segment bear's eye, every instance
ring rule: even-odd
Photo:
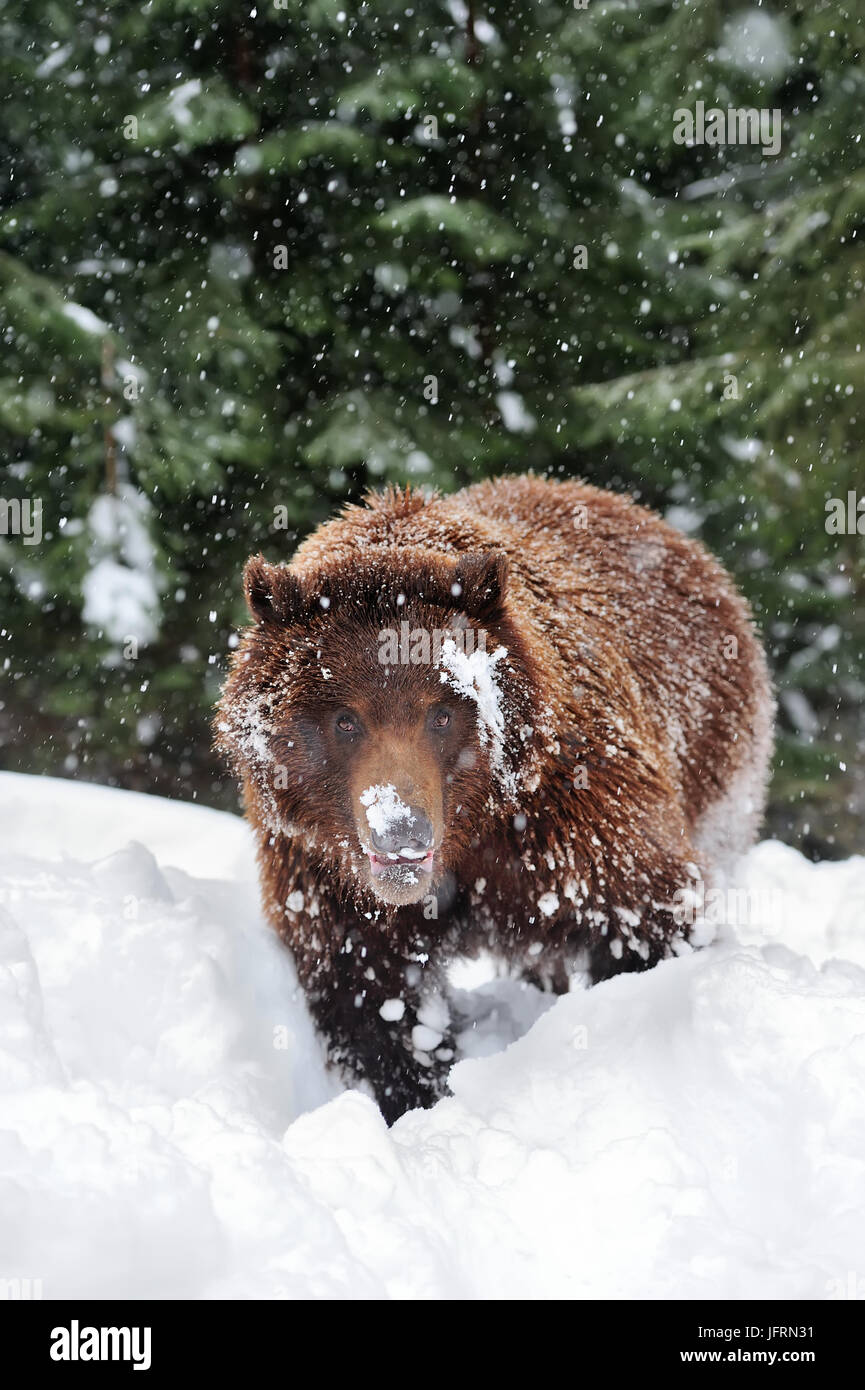
[[[432,722],[433,729],[441,730],[447,728],[451,722],[451,716],[449,711],[445,710],[438,710],[434,715]]]
[[[351,734],[358,732],[359,726],[357,719],[351,713],[341,713],[336,720],[336,726],[342,733]]]

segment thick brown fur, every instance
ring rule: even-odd
[[[628,499],[581,484],[524,477],[486,482],[445,498],[394,489],[347,509],[304,542],[288,567],[253,557],[244,575],[254,625],[242,636],[217,716],[218,742],[242,779],[246,812],[257,836],[265,910],[291,951],[331,1059],[348,1077],[368,1080],[389,1119],[441,1096],[454,1050],[443,969],[453,957],[490,949],[511,968],[558,986],[580,961],[596,980],[687,949],[688,928],[672,905],[700,877],[714,880],[753,837],[762,809],[771,738],[772,704],[765,662],[748,610],[721,567],[704,549]],[[503,718],[500,727],[483,718],[478,695],[433,661],[381,664],[383,630],[482,632]],[[434,869],[427,877],[400,863],[375,880],[361,793],[384,782],[392,785],[435,836]]]

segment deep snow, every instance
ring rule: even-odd
[[[4,774],[0,776],[0,1278],[41,1278],[45,1297],[832,1297],[848,1292],[865,1271],[865,859],[815,867],[779,843],[763,843],[745,861],[743,884],[784,898],[771,923],[723,928],[712,947],[550,1003],[512,981],[485,983],[472,996],[478,1022],[452,1075],[454,1098],[403,1118],[388,1132],[369,1097],[341,1089],[326,1073],[287,955],[260,922],[250,842],[240,820],[200,808],[78,784]]]

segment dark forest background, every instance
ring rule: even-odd
[[[250,551],[287,559],[301,535],[370,485],[409,480],[449,490],[488,474],[531,469],[629,491],[702,539],[730,566],[752,602],[770,653],[781,705],[769,829],[817,856],[858,850],[865,807],[865,537],[826,533],[826,500],[865,493],[863,459],[865,165],[863,147],[865,7],[825,0],[746,7],[707,0],[642,4],[532,0],[206,3],[198,0],[106,5],[0,2],[0,499],[42,499],[42,543],[0,534],[0,764],[11,769],[74,776],[233,808],[236,793],[210,751],[209,717],[242,608],[238,573]],[[765,157],[758,146],[677,145],[673,112],[695,105],[778,108],[784,121],[780,154]]]

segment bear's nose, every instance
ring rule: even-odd
[[[430,819],[421,809],[409,806],[404,814],[389,819],[385,828],[381,831],[371,827],[372,848],[380,854],[397,854],[403,850],[409,850],[417,853],[426,852],[433,847],[434,831]]]

